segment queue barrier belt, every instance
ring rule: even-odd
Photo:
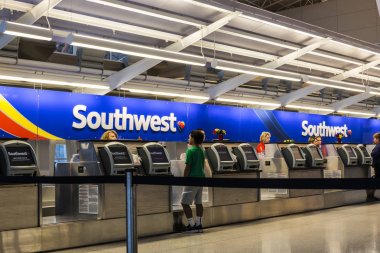
[[[160,176],[132,176],[132,182],[136,185],[162,185],[185,186],[223,187],[224,188],[270,188],[274,189],[278,188],[289,189],[362,189],[380,189],[380,179],[368,178],[330,178],[326,179],[312,178],[297,178],[285,179],[263,178],[206,178],[184,177]],[[19,184],[125,184],[125,176],[61,176],[57,177],[39,176],[35,177],[21,176],[0,176],[0,185]]]

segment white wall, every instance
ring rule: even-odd
[[[376,4],[376,0],[329,0],[326,2],[283,11],[278,13],[285,16],[296,19],[337,32],[359,39],[372,43],[380,43],[380,19]]]

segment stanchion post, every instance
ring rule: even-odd
[[[127,253],[136,253],[138,252],[137,243],[137,231],[136,229],[137,225],[136,212],[135,208],[136,204],[135,199],[136,201],[135,187],[132,180],[133,176],[133,170],[126,170],[125,173],[125,177],[126,199],[126,247]]]

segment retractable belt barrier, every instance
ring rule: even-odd
[[[77,176],[69,177],[65,176],[55,177],[46,177],[42,176],[36,177],[16,176],[8,177],[0,176],[0,184],[88,184],[125,184],[126,210],[126,253],[138,253],[137,240],[136,198],[136,189],[135,185],[162,185],[219,187],[230,188],[262,188],[295,189],[380,189],[380,179],[368,178],[319,179],[311,178],[307,179],[303,178],[281,179],[255,178],[257,179],[231,178],[205,178],[183,177],[157,176],[133,176],[133,170],[126,170],[125,176]]]
[[[302,178],[281,179],[265,178],[206,178],[181,177],[159,176],[132,176],[132,183],[136,185],[140,184],[145,185],[163,185],[186,186],[224,187],[225,188],[275,188],[298,189],[380,189],[380,179],[368,178],[336,178],[332,179]],[[116,184],[125,183],[125,176],[83,176],[37,177],[16,176],[10,177],[1,176],[0,179],[0,184]]]

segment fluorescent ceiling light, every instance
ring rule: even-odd
[[[267,21],[254,17],[242,14],[241,17],[244,18],[256,21],[257,22],[263,23],[266,24],[280,28],[298,33],[316,38],[322,38],[322,37],[317,35],[302,31],[291,28],[272,22]],[[197,0],[185,0],[183,1],[188,2],[196,6],[203,7],[226,13],[227,12],[232,12],[232,10],[229,10],[212,5],[196,1]]]
[[[371,117],[376,116],[376,113],[368,113],[353,111],[343,110],[339,110],[337,111],[338,113],[347,114],[360,115],[365,116],[369,116]]]
[[[333,109],[321,108],[316,106],[316,107],[307,106],[301,105],[287,105],[284,107],[289,108],[299,109],[310,110],[317,111],[330,112],[334,112],[334,110]]]
[[[270,106],[274,106],[278,107],[282,105],[279,103],[263,102],[259,101],[247,100],[234,99],[220,98],[216,98],[216,101],[222,102],[226,102],[242,104],[257,105]]]
[[[198,27],[202,26],[201,24],[187,20],[183,17],[182,18],[178,18],[173,15],[168,14],[170,13],[165,13],[148,8],[139,6],[119,1],[109,0],[85,0],[87,1],[119,9],[137,13],[145,15],[162,19],[166,20],[180,23],[194,26]]]
[[[15,81],[19,81],[33,83],[49,84],[58,85],[68,86],[79,87],[87,88],[100,89],[107,89],[110,87],[107,85],[99,84],[94,84],[82,82],[70,81],[66,81],[52,80],[47,78],[49,77],[44,77],[44,79],[31,77],[12,76],[10,75],[0,75],[0,80]],[[20,75],[26,75],[21,73],[20,73]]]
[[[131,92],[134,93],[146,94],[163,96],[172,97],[179,97],[195,99],[200,99],[202,100],[209,99],[209,97],[203,96],[194,95],[188,94],[183,94],[167,92],[155,91],[146,90],[136,89],[123,88],[120,90],[126,90]]]
[[[211,5],[207,4],[192,0],[183,0],[186,2],[191,3],[191,4],[196,6],[203,7],[226,13],[227,12],[233,12],[226,9],[222,8],[221,8]]]
[[[255,75],[260,76],[271,77],[279,79],[287,80],[292,81],[297,81],[295,82],[301,81],[301,79],[300,75],[289,72],[272,69],[258,67],[246,64],[225,61],[221,60],[217,60],[217,64],[216,69],[224,70],[229,71],[235,72]]]
[[[359,92],[364,92],[364,89],[360,89],[345,87],[340,86],[336,85],[329,84],[317,82],[309,81],[307,83],[315,85],[318,85],[326,87],[341,89],[350,91]]]
[[[310,54],[326,58],[330,59],[337,60],[353,64],[357,65],[361,65],[364,64],[364,63],[357,61],[352,60],[342,57],[331,55],[319,52],[312,51],[307,53]]]
[[[380,95],[380,92],[372,91],[371,91],[368,93],[375,95]]]
[[[45,28],[34,26],[17,23],[13,22],[5,21],[1,21],[0,26],[0,32],[4,34],[15,36],[24,37],[34,39],[49,41],[52,40],[53,33],[52,30]]]
[[[170,61],[175,62],[194,65],[200,66],[204,66],[206,62],[205,58],[198,56],[165,50],[144,46],[118,41],[100,38],[89,36],[74,34],[69,34],[67,42],[74,46],[76,46],[95,49],[98,50],[117,52],[124,54],[137,56],[139,57]]]
[[[365,91],[365,87],[362,85],[347,82],[339,81],[328,79],[321,78],[313,76],[308,76],[309,80],[306,81],[306,83],[310,84],[317,85],[334,88],[352,91],[359,92],[363,92]]]

